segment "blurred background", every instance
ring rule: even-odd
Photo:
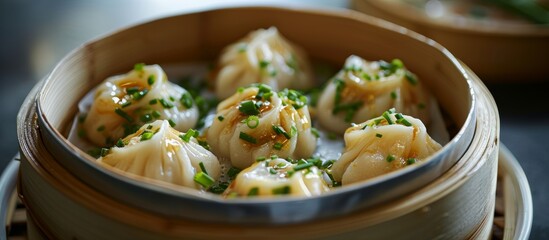
[[[290,1],[226,1],[204,0],[200,1],[180,0],[97,0],[91,1],[71,0],[0,0],[0,32],[4,34],[0,39],[0,104],[2,111],[0,115],[1,128],[0,141],[0,171],[18,151],[16,131],[16,115],[26,95],[37,82],[46,76],[63,56],[76,47],[88,41],[120,28],[163,16],[215,7],[236,5],[245,3],[307,6],[338,9],[353,8],[366,12],[388,6],[367,4],[375,1],[318,0]],[[445,24],[455,26],[449,33],[455,33],[467,28],[477,31],[496,28],[504,29],[504,36],[519,34],[512,41],[515,47],[505,50],[498,50],[485,55],[478,52],[499,44],[497,38],[465,50],[459,49],[460,43],[466,41],[471,32],[469,31],[456,41],[449,43],[450,50],[464,51],[463,55],[455,54],[467,63],[481,67],[473,68],[487,84],[497,102],[501,120],[501,140],[516,156],[528,177],[534,202],[534,220],[530,239],[549,239],[549,182],[546,177],[549,172],[549,104],[548,96],[549,86],[549,54],[545,54],[549,50],[548,25],[540,28],[522,16],[506,11],[502,14],[491,10],[483,5],[461,8],[456,11],[441,11],[441,1],[423,1],[407,1],[411,6],[421,10],[430,9],[427,13],[438,19],[435,25]],[[381,15],[415,30],[436,33],[420,25],[425,23],[425,18],[420,17],[413,19],[396,15],[387,12]],[[518,54],[527,50],[532,51],[532,45],[539,56],[501,60],[502,51]],[[505,73],[506,69],[512,69],[516,67],[523,71],[519,74]],[[456,18],[439,18],[453,14],[462,14]],[[534,32],[535,38],[519,37]],[[484,21],[494,16],[499,21]],[[471,16],[469,20],[461,16]],[[427,2],[432,5],[425,8]],[[457,38],[450,35],[449,39]],[[476,54],[465,55],[472,52]]]

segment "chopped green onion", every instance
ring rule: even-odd
[[[404,66],[403,62],[399,59],[393,59],[391,62],[391,64],[398,68],[403,68]]]
[[[393,99],[397,99],[397,93],[394,91],[393,90],[390,94],[391,98]]]
[[[240,132],[239,137],[241,139],[250,143],[255,144],[257,143],[257,139],[243,132]]]
[[[174,105],[166,100],[164,99],[159,99],[159,101],[164,108],[170,108],[174,107]]]
[[[271,160],[274,160],[278,158],[278,157],[279,156],[274,154],[270,156]]]
[[[223,121],[224,119],[225,118],[221,115],[220,115],[216,118],[220,121]]]
[[[251,100],[247,101],[241,102],[239,108],[238,108],[240,112],[244,113],[246,115],[256,115],[260,113],[259,110],[258,106]]]
[[[125,146],[125,145],[122,139],[118,139],[117,144],[116,142],[116,146],[120,148]]]
[[[362,76],[362,78],[368,81],[371,81],[372,79],[372,77],[367,73],[363,73]]]
[[[242,93],[245,89],[244,87],[239,87],[237,90],[238,93]]]
[[[378,138],[382,138],[383,135],[379,133],[376,133],[376,137]]]
[[[408,71],[406,71],[405,75],[406,79],[411,83],[409,84],[416,85],[417,85],[418,81],[415,75],[412,73]]]
[[[108,148],[101,148],[100,154],[102,158],[103,157],[105,156],[109,153],[110,149]]]
[[[292,168],[296,171],[303,170],[303,169],[307,169],[312,166],[314,165],[314,164],[310,162],[306,162],[306,163],[299,164],[293,167],[295,168]]]
[[[115,111],[115,113],[119,115],[119,116],[123,118],[127,121],[129,122],[133,122],[133,118],[121,109],[120,108],[116,108]]]
[[[259,193],[259,189],[258,187],[254,187],[250,189],[247,195],[248,196],[257,196]]]
[[[105,130],[105,126],[104,125],[102,125],[100,126],[96,129],[99,133],[100,132]]]
[[[277,171],[273,168],[269,168],[269,170],[270,174],[274,174],[273,175],[277,174]]]
[[[277,126],[273,125],[272,127],[274,131],[277,135],[280,134],[285,135],[283,136],[287,139],[290,139],[291,137],[291,135],[286,132],[280,125]]]
[[[281,149],[283,146],[283,144],[278,142],[274,144],[273,148],[277,150],[281,150]]]
[[[148,79],[147,80],[147,81],[149,85],[153,85],[155,81],[155,76],[153,75],[149,75]]]
[[[336,78],[335,80],[334,78],[334,83],[336,86],[336,92],[334,100],[335,105],[337,106],[341,102],[342,92],[345,87],[345,82],[341,79]]]
[[[150,114],[155,118],[160,118],[161,116],[160,112],[156,111],[154,111]]]
[[[311,128],[311,133],[317,138],[321,137],[320,136],[319,132],[316,128],[312,127]]]
[[[183,93],[180,99],[181,104],[186,108],[188,109],[192,107],[193,105],[193,100],[191,94],[188,92],[184,92],[186,93]]]
[[[400,118],[402,119],[399,119],[398,118],[397,123],[401,124],[405,126],[411,127],[412,125],[411,123],[404,118]]]
[[[152,121],[153,119],[151,115],[149,114],[145,114],[141,116],[140,119],[143,122],[147,123]]]
[[[153,128],[153,125],[149,125],[145,128],[149,130]]]
[[[269,72],[269,76],[274,77],[277,75],[277,71],[273,70]]]
[[[321,166],[321,169],[327,169],[332,167],[335,162],[335,160],[328,160],[324,162],[323,162]]]
[[[172,119],[168,119],[169,124],[172,128],[176,126],[176,124]]]
[[[393,155],[387,155],[386,160],[386,161],[390,163],[391,162],[395,160],[395,156]]]
[[[259,67],[261,68],[265,68],[270,64],[269,61],[263,60],[262,59],[259,63]]]
[[[145,64],[143,63],[138,63],[134,65],[134,70],[137,71],[143,71],[144,69]]]
[[[149,131],[144,131],[141,136],[140,140],[143,141],[151,139],[153,137],[154,133]]]
[[[282,195],[289,194],[291,191],[291,189],[289,185],[286,185],[278,188],[274,188],[272,191],[272,194],[275,195]]]
[[[230,179],[234,179],[241,171],[240,169],[233,167],[232,167],[228,170],[227,175],[228,175]]]
[[[132,102],[131,101],[127,101],[120,106],[123,108],[125,108],[131,105]]]
[[[260,162],[266,160],[266,157],[262,156],[263,157],[258,157],[256,158],[256,162]]]
[[[215,180],[207,174],[203,172],[197,172],[194,177],[194,181],[202,186],[207,189],[211,187],[214,184]]]
[[[208,143],[206,143],[208,142],[203,140],[197,139],[198,144],[202,146],[204,149],[209,150],[210,150],[210,147]]]
[[[143,89],[143,90],[132,94],[132,98],[135,100],[139,100],[145,96],[148,92],[148,90],[147,89]]]
[[[407,165],[410,165],[416,163],[417,160],[414,158],[410,158],[408,159],[407,160]]]
[[[198,131],[197,131],[193,129],[189,129],[185,134],[180,135],[180,137],[183,141],[188,142],[190,141],[191,137],[195,137],[198,136]]]
[[[403,119],[403,115],[400,113],[396,113],[395,116],[397,120],[402,119]]]
[[[388,111],[385,111],[382,115],[384,119],[389,123],[387,124],[394,124],[394,123],[390,116]]]
[[[259,125],[259,118],[257,116],[253,115],[252,116],[248,116],[248,118],[246,120],[246,124],[249,128],[254,129]]]
[[[296,127],[292,125],[291,127],[290,136],[290,137],[294,137],[295,136],[298,134],[298,131]]]
[[[149,104],[152,105],[156,104],[158,101],[157,99],[153,99],[149,101]]]
[[[207,174],[208,174],[203,162],[201,162],[200,161],[199,166],[202,172],[206,173]]]

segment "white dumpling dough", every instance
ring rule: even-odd
[[[393,108],[402,113],[415,116],[427,123],[429,122],[429,112],[430,96],[413,74],[406,70],[399,60],[395,60],[391,63],[379,61],[369,62],[357,56],[353,55],[348,57],[342,70],[333,77],[320,96],[318,102],[318,115],[319,123],[327,130],[338,133],[343,133],[353,123],[359,123],[380,115],[388,109]]]
[[[436,142],[429,136],[425,127],[421,120],[409,116],[393,113],[387,115],[394,123],[390,125],[384,117],[379,117],[349,128],[344,135],[345,145],[345,149],[341,157],[333,164],[332,171],[333,177],[344,185],[358,182],[382,175],[409,165],[418,164],[440,149],[441,145]],[[410,126],[406,126],[406,124],[397,122],[397,115],[404,118]]]
[[[305,97],[292,90],[287,90],[279,92],[272,91],[265,85],[258,85],[261,87],[250,87],[242,90],[220,103],[217,108],[216,117],[206,133],[208,143],[217,157],[229,159],[232,165],[241,169],[249,167],[260,157],[268,157],[275,154],[283,158],[292,158],[297,159],[310,157],[316,148],[317,140],[311,131],[311,121]],[[257,121],[246,122],[252,115],[245,114],[240,110],[241,104],[263,102],[257,113]],[[267,94],[261,93],[262,97],[257,98],[260,88],[271,93]],[[252,138],[252,142],[246,140],[243,134]],[[284,132],[276,132],[275,127]],[[297,109],[294,105],[300,105]],[[269,95],[268,99],[264,98]]]
[[[279,195],[302,196],[308,197],[317,196],[325,192],[329,191],[329,187],[323,180],[321,172],[317,167],[313,166],[306,169],[295,171],[294,168],[298,164],[293,164],[281,158],[270,159],[258,162],[240,172],[230,186],[226,193],[235,193],[239,196],[268,196]]]
[[[180,131],[185,131],[195,126],[199,116],[198,110],[189,93],[181,87],[168,81],[165,73],[159,65],[151,65],[143,66],[136,65],[135,69],[126,74],[109,77],[97,87],[92,105],[84,121],[81,126],[88,140],[98,146],[110,146],[119,139],[132,133],[144,124],[159,119],[171,120],[174,128]]]
[[[196,138],[190,138],[187,143],[179,136],[184,134],[172,128],[167,120],[158,120],[150,124],[146,124],[135,133],[128,136],[122,140],[126,146],[120,147],[114,147],[110,149],[107,155],[101,157],[96,161],[101,164],[110,166],[125,172],[152,179],[192,188],[201,189],[200,185],[194,182],[194,178],[195,174],[202,171],[200,167],[201,161],[208,175],[214,179],[219,179],[221,172],[221,166],[216,156],[202,146],[198,144]],[[154,135],[149,139],[144,139],[143,135],[147,133]]]
[[[238,87],[244,87],[254,83],[261,83],[269,85],[276,91],[286,88],[297,89],[303,89],[311,87],[313,83],[312,71],[306,55],[304,51],[284,38],[274,26],[268,29],[260,29],[250,33],[244,38],[235,43],[228,46],[224,49],[218,63],[217,69],[214,72],[212,79],[215,83],[215,90],[218,98],[224,99],[230,96],[236,91]]]

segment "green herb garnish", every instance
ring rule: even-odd
[[[194,181],[202,186],[207,189],[211,187],[214,184],[215,180],[207,174],[204,172],[197,172],[194,177]]]
[[[257,143],[257,139],[243,132],[240,132],[239,137],[241,139],[245,141],[250,143],[255,144]]]

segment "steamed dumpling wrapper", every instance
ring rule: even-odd
[[[333,164],[332,171],[333,177],[344,185],[354,183],[376,177],[413,164],[419,164],[442,147],[429,136],[425,127],[421,120],[408,116],[397,113],[387,111],[380,117],[372,119],[360,124],[347,129],[344,136],[345,144],[345,149],[341,157]]]
[[[400,60],[394,60],[390,63],[382,61],[370,62],[353,55],[348,57],[342,70],[336,74],[324,90],[319,98],[317,106],[322,111],[318,111],[318,120],[325,129],[338,133],[343,133],[353,123],[359,123],[380,115],[387,109],[394,108],[399,112],[417,117],[425,122],[429,122],[429,112],[430,96],[417,79],[415,75],[407,70]]]
[[[84,131],[87,139],[97,146],[112,146],[118,139],[134,132],[144,124],[159,119],[169,120],[171,125],[179,131],[185,131],[195,126],[199,118],[198,110],[190,94],[183,88],[168,81],[165,73],[159,65],[150,65],[136,64],[133,70],[126,74],[109,77],[96,89],[92,105],[81,127]]]
[[[329,187],[323,179],[321,171],[315,166],[311,166],[306,168],[299,168],[306,165],[306,161],[300,165],[299,163],[295,164],[280,158],[276,158],[256,162],[256,163],[240,172],[227,190],[226,194],[236,193],[237,196],[269,196],[280,195],[303,196],[310,197],[319,195],[325,192],[329,191]]]
[[[244,38],[237,42],[226,47],[223,51],[218,63],[217,69],[213,73],[212,80],[215,81],[215,90],[218,98],[224,99],[230,96],[236,91],[238,87],[244,87],[254,83],[261,83],[270,85],[276,92],[285,88],[298,89],[310,88],[313,84],[313,78],[311,68],[305,53],[301,48],[291,43],[281,35],[275,27],[267,29],[260,29],[250,33]]]
[[[229,159],[232,165],[241,169],[247,168],[255,162],[257,158],[270,156],[275,154],[283,158],[292,158],[297,159],[310,157],[316,148],[317,142],[315,135],[311,131],[311,121],[305,97],[296,91],[286,90],[279,92],[272,91],[269,86],[262,84],[242,89],[229,98],[220,103],[217,108],[216,117],[206,134],[208,143],[216,156]]]
[[[197,173],[202,172],[200,164],[202,164],[208,175],[215,180],[219,178],[221,174],[221,166],[216,156],[198,143],[196,139],[188,134],[182,133],[172,128],[167,120],[158,120],[150,124],[146,124],[135,133],[130,135],[123,139],[104,156],[98,159],[97,162],[116,168],[125,172],[161,181],[192,188],[201,189],[200,185],[195,182],[194,178]]]

